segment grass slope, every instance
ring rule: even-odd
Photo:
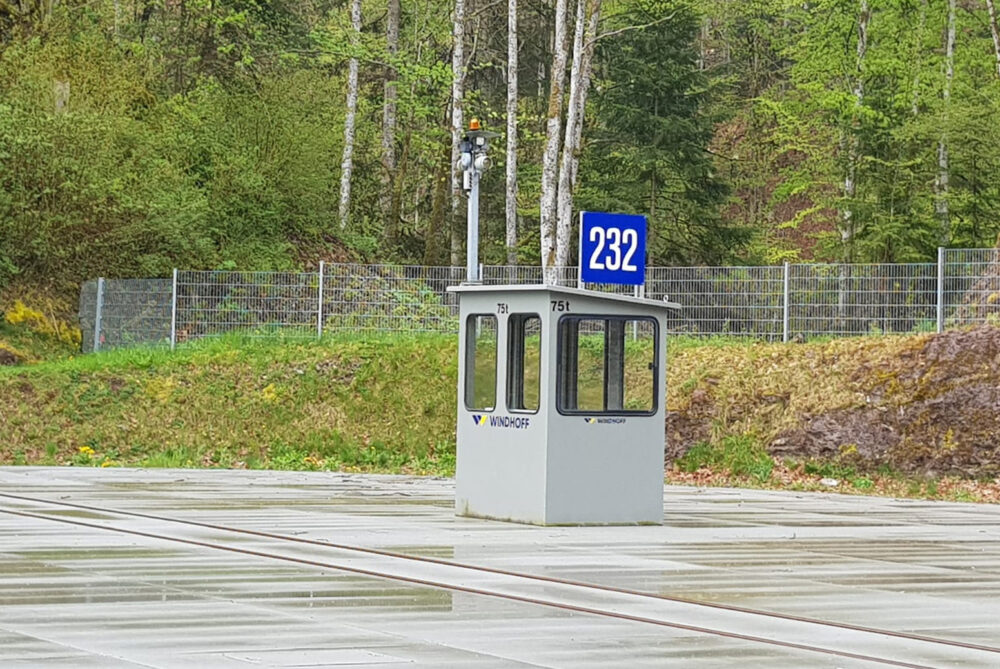
[[[449,335],[328,338],[322,342],[206,340],[181,347],[178,351],[142,350],[112,352],[0,369],[0,463],[168,466],[201,466],[406,472],[451,475],[454,470],[454,432],[458,341]],[[932,335],[831,340],[801,344],[746,343],[729,339],[671,339],[668,355],[668,478],[683,482],[816,488],[822,478],[844,480],[854,491],[933,497],[950,486],[944,474],[972,482],[997,478],[998,456],[995,435],[1000,432],[1000,329],[983,328]],[[1000,484],[988,489],[961,489],[954,499],[1000,499]],[[924,483],[894,484],[898,471]]]
[[[161,350],[118,351],[22,367],[0,369],[0,419],[4,435],[0,453],[1,463],[251,467],[287,469],[332,469],[451,473],[454,466],[454,429],[457,344],[452,336],[334,339],[305,343],[220,339],[203,341],[172,352]]]
[[[698,443],[721,443],[725,438],[748,437],[778,458],[819,459],[869,469],[882,467],[929,476],[945,474],[977,478],[1000,477],[1000,344],[1000,328],[985,326],[967,330],[952,330],[940,334],[838,340],[805,344],[761,344],[722,347],[710,352],[695,348],[677,351],[670,360],[668,440],[671,456],[679,457]]]

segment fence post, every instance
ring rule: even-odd
[[[93,352],[100,352],[100,340],[102,325],[102,317],[104,293],[104,278],[102,277],[97,280],[97,292],[95,310],[94,337]]]
[[[782,306],[783,310],[782,319],[782,341],[787,343],[789,341],[790,305],[790,263],[785,261],[783,267],[783,297]]]
[[[324,290],[324,273],[325,265],[323,260],[319,261],[318,280],[319,280],[318,287],[317,334],[317,340],[321,339],[323,332],[323,312]]]
[[[936,331],[939,333],[943,332],[944,326],[944,292],[945,270],[945,247],[938,247],[938,265],[937,288],[937,302],[936,325]]]
[[[170,343],[170,349],[175,351],[176,340],[177,298],[178,270],[174,267],[172,274],[171,305]]]

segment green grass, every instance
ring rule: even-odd
[[[78,466],[229,467],[409,472],[448,475],[454,473],[455,388],[457,376],[457,337],[450,335],[345,335],[325,337],[321,342],[290,338],[217,337],[185,344],[172,351],[160,346],[71,355],[65,350],[39,352],[40,363],[0,368],[0,415],[4,416],[5,437],[0,449],[0,464],[70,464]],[[626,393],[649,396],[649,343],[627,341]],[[536,404],[538,383],[537,336],[526,346],[526,401]],[[597,352],[583,348],[582,366],[592,357],[597,375]],[[492,352],[482,356],[492,362]]]
[[[256,339],[221,337],[185,344],[172,352],[160,346],[71,356],[64,350],[40,353],[41,363],[0,368],[0,463],[92,466],[200,467],[397,472],[450,475],[454,472],[458,338],[453,335],[331,335],[320,342],[292,338]],[[912,339],[886,338],[801,345],[763,344],[732,338],[672,338],[668,342],[668,407],[679,415],[687,412],[711,427],[710,434],[694,433],[693,446],[675,463],[682,472],[729,472],[738,485],[778,485],[775,464],[762,446],[778,432],[795,426],[802,417],[858,404],[866,365],[879,369],[915,347]],[[877,492],[892,471],[872,470],[848,455],[827,461],[808,461],[800,466],[806,475],[838,479],[858,493]],[[626,400],[628,407],[650,395],[649,341],[626,341]],[[602,346],[585,340],[580,347],[581,381],[603,379]],[[526,401],[538,396],[538,342],[530,337],[526,351]],[[935,481],[902,482],[913,496],[936,498],[943,494]],[[602,404],[600,387],[581,384],[580,395],[589,407]],[[482,378],[492,377],[494,341],[484,346]]]
[[[6,420],[0,463],[170,467],[247,467],[409,472],[448,475],[454,471],[455,380],[457,373],[457,341],[446,334],[376,337],[338,336],[316,341],[246,340],[232,337],[204,340],[171,351],[161,348],[120,350],[18,367],[0,368],[0,413]]]
[[[693,472],[704,467],[724,471],[734,476],[751,478],[762,482],[769,479],[774,467],[774,462],[757,440],[749,435],[726,437],[717,442],[706,442],[694,446],[676,462],[677,467],[683,472]]]

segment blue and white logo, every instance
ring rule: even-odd
[[[503,428],[522,429],[528,429],[530,426],[530,418],[525,416],[512,416],[494,415],[472,414],[471,416],[476,426],[486,426]]]
[[[608,284],[643,285],[645,277],[646,243],[647,222],[645,216],[591,212],[582,212],[580,224],[580,278],[582,282]]]

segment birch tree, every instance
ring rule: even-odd
[[[856,176],[859,146],[856,130],[853,126],[848,130],[847,147],[847,174],[844,181],[844,194],[846,202],[842,211],[842,220],[841,239],[844,251],[844,260],[850,262],[853,258],[853,247],[855,231],[852,202],[856,194]],[[855,75],[853,90],[855,114],[859,113],[864,103],[864,61],[868,46],[868,32],[871,13],[867,0],[860,0],[859,15],[857,28],[858,38],[856,50]]]
[[[546,140],[542,160],[542,172],[540,202],[540,215],[541,259],[545,284],[556,284],[558,280],[556,249],[556,208],[559,148],[562,128],[562,114],[567,54],[566,16],[567,12],[567,0],[556,0],[554,38],[550,88],[546,119]]]
[[[998,25],[994,0],[986,0],[986,4],[988,12],[991,34],[994,47],[994,51],[998,78],[1000,78],[1000,30],[998,30]]]
[[[451,110],[451,128],[452,140],[450,173],[451,177],[451,237],[450,262],[452,266],[462,265],[462,237],[461,233],[464,228],[461,224],[460,207],[462,192],[462,171],[459,165],[460,156],[459,145],[464,132],[463,105],[465,74],[464,50],[465,30],[465,0],[455,0],[453,20],[452,83]]]
[[[559,266],[569,265],[569,254],[571,242],[573,191],[575,187],[586,101],[590,83],[594,45],[602,0],[580,0],[577,7],[570,84],[570,91],[564,140],[560,164],[557,197],[556,259]]]
[[[348,222],[351,192],[351,176],[353,168],[353,155],[355,139],[355,122],[359,92],[358,75],[359,66],[357,56],[349,59],[347,102],[344,130],[344,145],[341,169],[341,183],[339,209],[340,227],[345,228]],[[351,9],[351,22],[356,37],[360,37],[361,29],[361,0],[352,0]]]
[[[950,176],[947,137],[947,128],[949,120],[949,112],[952,82],[954,75],[954,53],[956,30],[955,26],[956,0],[948,0],[948,12],[945,51],[945,80],[942,94],[943,106],[943,122],[938,144],[938,173],[935,183],[935,212],[938,218],[940,227],[940,242],[943,246],[948,244],[950,240],[950,218],[948,196]]]
[[[398,54],[400,18],[401,11],[400,0],[388,0],[388,8],[386,30],[386,46],[389,63],[387,68],[384,92],[382,147],[382,166],[385,177],[382,194],[382,209],[385,216],[385,234],[390,243],[395,242],[398,235],[398,225],[399,215],[395,181],[396,177],[396,167],[395,140],[397,121],[397,85],[398,73],[394,66]]]
[[[517,0],[508,0],[508,29],[506,127],[506,185],[505,208],[506,229],[505,242],[507,254],[507,264],[512,265],[517,264],[517,197],[518,193],[517,174],[517,124],[518,101],[518,7]]]
[[[923,61],[923,35],[925,27],[928,4],[927,0],[921,0],[916,37],[915,50],[913,62],[915,63],[912,91],[911,113],[915,118],[918,114],[919,93],[920,83],[920,77]]]

